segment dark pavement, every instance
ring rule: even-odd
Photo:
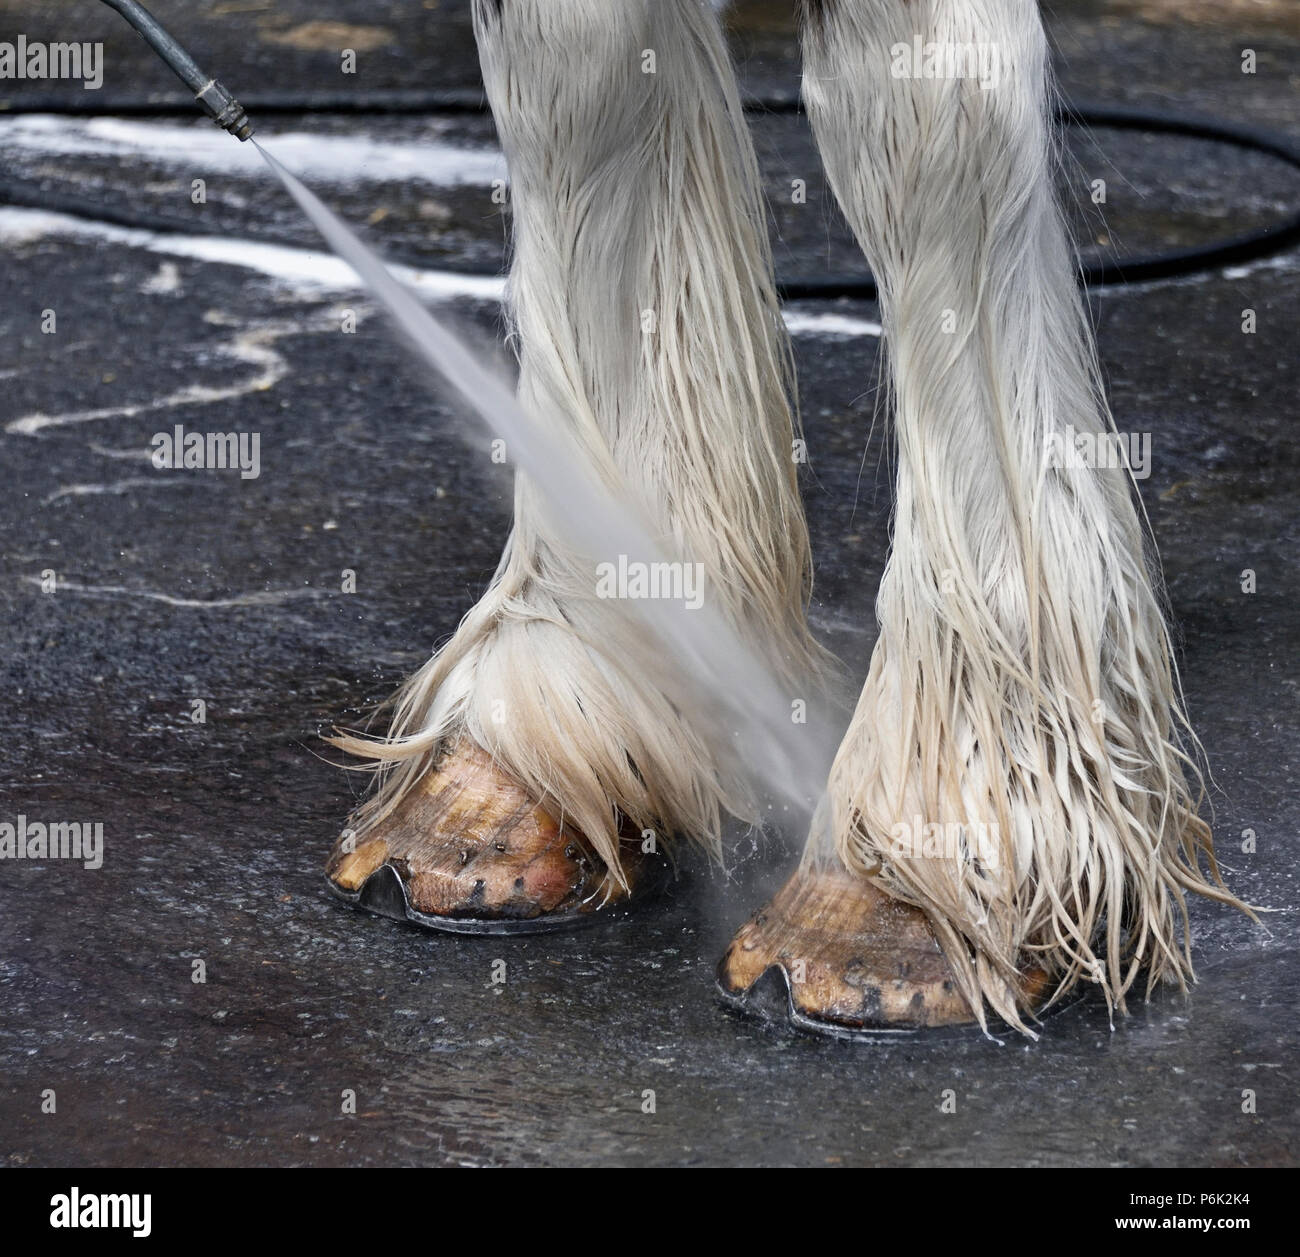
[[[1140,486],[1164,563],[1188,705],[1215,772],[1214,826],[1233,889],[1274,912],[1262,928],[1209,903],[1192,906],[1200,983],[1188,998],[1163,992],[1112,1027],[1092,996],[1047,1021],[1039,1044],[959,1034],[881,1044],[832,1043],[738,1017],[716,1002],[711,971],[732,932],[790,867],[795,841],[737,836],[728,877],[694,863],[668,897],[623,923],[533,940],[441,937],[344,910],[322,888],[322,861],[362,782],[337,769],[319,734],[358,719],[449,634],[491,574],[508,524],[509,480],[491,475],[364,299],[302,253],[316,238],[248,150],[186,112],[101,127],[84,117],[6,117],[0,108],[0,673],[5,692],[0,818],[103,822],[104,867],[0,860],[0,1149],[13,1165],[223,1164],[1276,1165],[1297,1162],[1296,697],[1300,440],[1295,411],[1300,253],[1181,279],[1090,292],[1119,430],[1152,433],[1152,474]],[[1064,89],[1074,97],[1266,126],[1300,140],[1300,13],[1291,2],[1060,1],[1048,11]],[[486,117],[308,113],[259,123],[269,148],[292,132],[329,138],[305,178],[388,255],[425,273],[497,270],[506,226],[490,192],[492,125]],[[477,88],[465,0],[159,4],[154,10],[237,95]],[[804,487],[817,561],[816,631],[861,677],[874,635],[871,607],[886,548],[891,485],[880,423],[867,444],[879,364],[870,303],[800,303],[795,341],[811,462]],[[1066,195],[1073,207],[1106,178],[1105,221],[1076,212],[1089,256],[1182,247],[1273,222],[1300,203],[1300,171],[1232,146],[1103,130],[1071,136]],[[861,268],[824,185],[802,118],[754,118],[783,275]],[[129,104],[173,91],[169,73],[103,5],[0,1],[0,38],[105,40],[108,74],[98,95],[66,83],[0,83],[9,104]],[[747,91],[788,96],[798,85],[788,4],[739,1],[732,30]],[[181,422],[188,430],[259,432],[262,474],[158,471],[148,463],[150,437]],[[463,294],[452,307],[488,334],[499,325],[496,305]],[[434,174],[415,179],[405,165],[415,147],[438,147]],[[807,330],[811,315],[851,320],[838,335]],[[359,75],[339,75],[338,47],[359,48]],[[808,180],[808,205],[788,204],[793,178]],[[356,335],[339,334],[343,308],[362,315]],[[1242,49],[1257,51],[1257,74],[1241,73]],[[42,217],[38,202],[88,216]]]

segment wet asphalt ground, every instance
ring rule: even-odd
[[[309,228],[247,150],[190,115],[132,116],[141,100],[173,98],[169,74],[107,8],[2,0],[0,38],[104,40],[107,76],[98,94],[69,83],[0,83],[12,108],[118,109],[119,121],[0,114],[0,673],[5,689],[0,818],[103,823],[104,865],[0,860],[0,1150],[12,1165],[235,1164],[1294,1165],[1297,1152],[1296,724],[1300,517],[1295,379],[1300,255],[1089,295],[1119,429],[1151,433],[1151,468],[1140,488],[1163,558],[1188,705],[1215,772],[1214,826],[1234,890],[1273,912],[1263,928],[1207,903],[1192,906],[1200,982],[1188,998],[1165,992],[1113,1024],[1091,996],[1050,1019],[1038,1044],[966,1034],[871,1045],[823,1041],[725,1011],[713,995],[712,968],[732,933],[797,857],[795,838],[735,836],[727,877],[690,862],[673,891],[626,922],[532,940],[446,938],[345,910],[324,893],[320,865],[361,784],[334,766],[320,733],[358,719],[449,634],[491,574],[508,524],[509,485],[410,366],[362,295],[333,284]],[[500,313],[457,272],[499,272],[506,224],[491,194],[492,126],[485,116],[312,111],[258,122],[268,146],[317,164],[301,173],[377,246],[455,294],[449,308],[490,337]],[[1300,141],[1300,15],[1291,4],[1097,0],[1050,6],[1061,81],[1071,97],[1265,126]],[[811,464],[804,484],[818,570],[814,627],[860,678],[875,634],[870,609],[886,550],[891,478],[875,409],[878,346],[871,303],[799,303],[795,341]],[[465,3],[161,3],[155,9],[239,97],[477,89]],[[1202,242],[1276,221],[1300,201],[1300,171],[1234,146],[1100,129],[1072,136],[1064,191],[1088,256],[1129,255]],[[800,117],[753,118],[783,276],[860,268]],[[788,4],[740,2],[731,34],[747,92],[788,97],[798,86]],[[150,437],[181,422],[188,430],[260,433],[260,474],[158,471],[148,463]],[[1104,222],[1087,199],[1096,178],[1108,181]],[[359,49],[358,75],[339,75],[338,48]],[[790,204],[791,180],[807,180],[807,205]]]

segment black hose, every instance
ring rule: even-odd
[[[1300,242],[1300,210],[1257,230],[1198,246],[1081,264],[1080,281],[1090,286],[1122,285],[1197,273],[1267,257]],[[1300,150],[1289,138],[1253,127],[1216,120],[1082,102],[1061,104],[1057,119],[1066,125],[1177,135],[1231,145],[1270,156],[1300,171]],[[244,97],[246,111],[261,116],[330,113],[394,115],[485,114],[489,110],[481,89],[446,91],[398,91],[355,93],[273,93]],[[30,190],[0,180],[0,203],[59,211],[87,219],[158,232],[193,232],[193,222]],[[71,115],[170,116],[192,111],[192,101],[171,95],[152,99],[97,100],[92,106],[75,97],[30,98],[18,105],[0,100],[0,119],[4,114],[49,113]],[[870,273],[779,276],[778,291],[783,300],[845,298],[871,300],[878,294]],[[794,94],[747,99],[744,107],[750,113],[786,115],[802,112],[802,102]],[[496,272],[474,271],[467,274],[486,275]]]
[[[215,78],[205,73],[185,49],[138,0],[102,0],[105,4],[123,17],[171,70],[189,87],[200,106],[221,126],[242,141],[251,138],[252,129],[243,109]]]
[[[337,91],[296,93],[267,92],[242,95],[245,111],[258,116],[294,115],[307,113],[368,114],[423,116],[432,114],[479,115],[490,113],[482,89],[418,90]],[[116,96],[102,90],[93,94],[93,100],[73,95],[24,95],[22,102],[0,101],[0,113],[43,113],[76,116],[166,117],[193,113],[193,99],[172,92],[147,96]]]

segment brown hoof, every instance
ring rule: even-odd
[[[774,898],[739,930],[718,967],[718,985],[725,1000],[748,1011],[761,1011],[761,1001],[776,994],[788,1019],[799,1028],[840,1035],[918,1030],[924,1028],[975,1024],[973,1011],[958,989],[951,970],[922,911],[885,894],[866,879],[839,868],[795,873]]]
[[[330,856],[326,869],[329,887],[354,906],[440,930],[461,933],[529,933],[589,922],[596,914],[625,906],[630,893],[613,878],[582,836],[558,822],[474,744],[464,740],[448,753],[394,812],[355,842],[355,850],[341,838]],[[622,854],[625,874],[633,891],[642,886],[656,858],[642,856],[638,843],[624,842]]]

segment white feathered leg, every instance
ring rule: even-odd
[[[1188,786],[1169,641],[1144,552],[1144,535],[1127,471],[1055,465],[1068,426],[1088,435],[1112,430],[1071,253],[1055,199],[1047,47],[1034,0],[806,0],[804,95],[833,189],[879,281],[897,437],[897,498],[891,554],[878,597],[879,638],[859,705],[832,772],[833,838],[842,864],[925,911],[968,1002],[1021,1026],[1025,965],[1042,966],[1063,991],[1080,979],[1096,982],[1119,1009],[1140,971],[1181,984],[1192,975],[1183,892],[1234,902],[1219,883],[1209,833]]]
[[[775,295],[754,157],[716,15],[696,0],[475,0],[474,16],[485,82],[509,166],[514,234],[509,303],[520,352],[519,396],[535,414],[564,425],[640,490],[655,521],[686,561],[703,563],[710,595],[762,654],[792,677],[806,674],[817,654],[805,624],[810,554],[793,464],[790,354]],[[662,694],[601,655],[611,604],[596,597],[591,572],[551,540],[529,483],[517,482],[514,529],[492,585],[446,646],[402,688],[388,740],[344,739],[341,745],[378,763],[383,785],[357,816],[359,828],[372,833],[424,782],[447,748],[467,737],[549,811],[579,828],[618,878],[620,821],[717,845],[722,811],[744,809],[710,753]]]

